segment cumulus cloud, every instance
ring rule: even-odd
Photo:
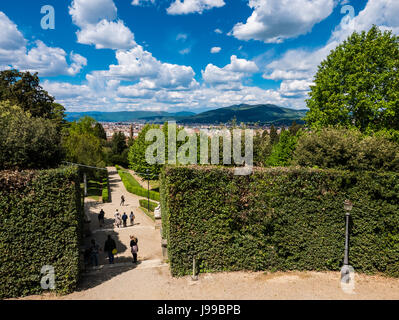
[[[153,57],[151,53],[143,49],[143,47],[138,45],[130,50],[119,50],[115,53],[118,64],[108,66],[110,70],[98,71],[93,72],[86,77],[92,83],[100,81],[104,81],[104,79],[115,79],[123,81],[144,81],[148,88],[187,88],[195,84],[194,78],[195,74],[191,67],[166,63],[164,63]]]
[[[220,47],[212,47],[210,52],[213,54],[218,53],[222,50],[221,49]]]
[[[300,95],[304,96],[309,90],[309,86],[311,85],[318,66],[328,55],[333,50],[349,36],[355,31],[359,32],[365,30],[369,30],[374,24],[378,26],[383,30],[392,30],[394,33],[399,34],[399,2],[388,0],[369,0],[364,9],[357,14],[353,19],[348,15],[344,17],[340,23],[332,33],[329,40],[323,47],[316,49],[299,49],[289,50],[280,58],[269,63],[266,67],[263,77],[267,79],[278,80],[282,80],[280,91],[283,96],[296,96]]]
[[[102,20],[98,24],[94,25],[88,25],[84,28],[77,32],[78,42],[82,44],[94,45],[98,49],[102,49],[106,48],[113,49],[127,49],[132,47],[135,45],[134,36],[130,29],[126,27],[122,21],[113,22],[113,21]]]
[[[249,7],[253,9],[252,15],[247,19],[246,23],[239,23],[235,25],[231,33],[236,38],[242,40],[249,40],[253,39],[262,41],[266,43],[279,43],[284,41],[285,39],[294,38],[300,35],[310,32],[313,26],[326,18],[331,14],[336,3],[334,0],[249,0]]]
[[[224,0],[176,0],[167,9],[167,13],[171,15],[178,15],[194,13],[201,13],[206,10],[213,9],[211,8],[217,7],[215,8],[223,7],[225,4]]]
[[[69,12],[72,17],[73,22],[80,28],[77,32],[78,43],[93,45],[98,49],[127,49],[135,46],[134,35],[130,30],[121,20],[115,21],[117,17],[117,9],[113,1],[114,0],[74,0],[69,8]]]
[[[64,50],[60,48],[49,47],[43,42],[38,39],[28,51],[27,46],[28,41],[23,36],[14,23],[2,12],[0,12],[0,68],[3,69],[15,68],[23,71],[38,72],[40,76],[74,75],[80,72],[83,67],[87,64],[87,60],[82,56],[72,52],[68,55]],[[70,61],[70,66],[67,61],[67,57]]]
[[[220,68],[212,64],[208,64],[204,71],[202,71],[202,76],[205,82],[212,84],[225,83],[233,82],[242,80],[243,78],[259,71],[259,70],[255,62],[237,58],[234,54],[231,58],[231,63],[222,68]]]

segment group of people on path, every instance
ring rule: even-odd
[[[127,223],[128,217],[125,211],[122,216],[121,214],[120,214],[118,209],[117,209],[114,215],[115,222],[114,223],[115,227],[120,228],[121,228],[123,224],[123,227],[127,227]],[[134,211],[131,211],[130,216],[130,225],[133,226],[134,224],[135,216],[133,212]]]
[[[93,238],[91,241],[90,247],[86,250],[85,255],[87,262],[94,266],[98,266],[98,260],[99,254],[101,250],[99,246]],[[119,228],[123,227],[127,227],[127,221],[130,217],[130,225],[133,226],[135,218],[133,211],[131,211],[129,218],[125,211],[122,216],[117,208],[114,217],[115,221],[114,222],[115,227]],[[104,253],[107,253],[108,259],[110,264],[114,264],[114,257],[117,252],[116,243],[114,239],[109,235],[108,235],[104,245]],[[138,238],[132,235],[130,237],[130,247],[133,258],[133,263],[137,263],[138,245]],[[101,209],[98,215],[98,219],[100,228],[104,227],[104,221],[105,213],[103,209]],[[125,206],[125,199],[122,194],[120,206]]]
[[[101,249],[94,239],[92,239],[90,246],[86,252],[86,260],[90,260],[85,263],[89,263],[93,266],[98,266],[98,259]],[[114,257],[117,253],[116,243],[114,239],[109,235],[108,235],[104,245],[104,253],[107,253],[109,264],[114,264]],[[138,261],[137,259],[138,251],[138,240],[136,236],[130,235],[130,247],[133,258],[133,262],[135,265]]]

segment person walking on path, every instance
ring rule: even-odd
[[[135,216],[133,212],[134,211],[131,211],[130,216],[130,223],[133,227],[134,224]]]
[[[103,209],[101,209],[100,213],[98,214],[98,218],[100,229],[104,224],[104,219],[105,213]]]
[[[96,243],[94,239],[91,240],[90,254],[90,258],[92,266],[98,266],[98,255],[100,251],[99,245],[97,244]]]
[[[120,228],[121,224],[121,217],[119,212],[118,209],[117,209],[114,215],[115,219],[115,227]]]
[[[127,221],[128,217],[126,213],[124,212],[123,216],[122,217],[123,223],[123,227],[127,227]]]
[[[125,202],[125,199],[123,194],[121,197],[121,201],[120,206],[124,206]]]
[[[130,238],[131,239],[130,244],[131,250],[133,257],[133,263],[137,263],[138,245],[138,240],[135,236],[131,235]]]
[[[116,249],[116,245],[115,241],[111,238],[111,235],[108,235],[108,237],[105,243],[104,248],[104,252],[107,252],[110,264],[114,264],[114,250]]]

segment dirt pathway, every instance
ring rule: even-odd
[[[102,249],[108,235],[112,236],[116,243],[118,253],[115,257],[115,264],[119,266],[122,263],[132,263],[129,242],[130,244],[130,235],[136,236],[139,240],[139,252],[138,257],[142,262],[150,260],[160,261],[162,257],[160,231],[155,229],[155,223],[139,209],[139,199],[145,199],[127,192],[115,168],[108,168],[111,191],[112,203],[100,203],[87,199],[85,206],[91,220],[90,227],[93,237]],[[133,210],[135,217],[135,225],[131,227],[129,218],[126,228],[114,228],[114,215],[117,208],[122,215],[125,211],[128,217]],[[102,208],[105,213],[105,225],[101,228],[99,227],[98,214]],[[99,259],[99,265],[108,264],[105,253],[101,252]],[[122,194],[125,198],[125,205],[120,207],[121,198]]]

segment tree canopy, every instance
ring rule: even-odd
[[[311,87],[310,97],[307,101],[307,105],[310,109],[305,118],[307,124],[314,128],[325,127],[329,125],[339,125],[347,127],[357,127],[363,132],[386,129],[399,130],[399,37],[393,35],[391,31],[382,31],[374,25],[368,32],[354,33],[334,50],[330,54],[320,65],[314,79],[315,85]]]
[[[60,137],[57,126],[54,122],[48,119],[38,118],[32,117],[30,113],[25,111],[20,107],[13,104],[7,101],[0,101],[0,170],[5,169],[33,169],[50,168],[59,165],[63,157],[62,149],[60,143]]]

